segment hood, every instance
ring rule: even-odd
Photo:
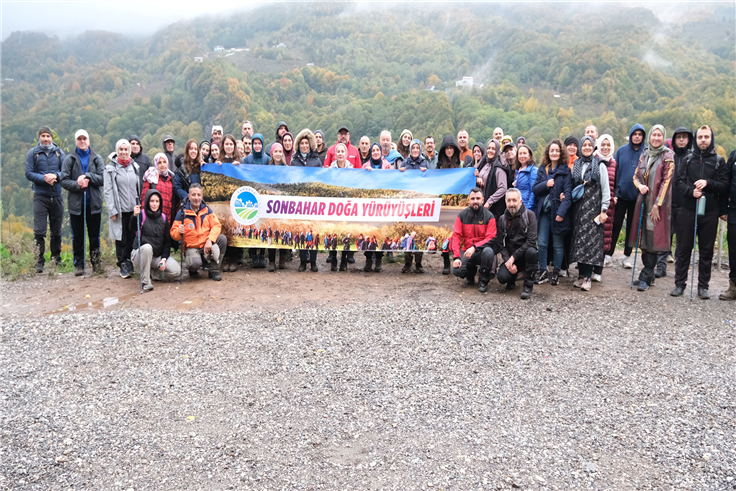
[[[672,136],[672,148],[675,153],[679,155],[685,154],[691,150],[693,146],[694,138],[693,132],[684,127],[678,127],[674,132]],[[688,143],[686,147],[682,148],[678,148],[675,142],[676,136],[679,133],[684,133],[688,135]]]
[[[481,143],[479,142],[475,144],[474,144],[471,150],[475,151],[474,150],[476,146],[477,147],[480,148],[482,157],[485,156],[486,150],[485,146]]]
[[[515,142],[515,145],[518,147],[520,143],[520,140],[524,140],[524,143],[526,143],[526,139],[522,136],[521,136],[517,138]]]
[[[712,128],[709,127],[711,134],[711,141],[709,147],[705,151],[701,151],[699,147],[697,146],[697,142],[695,142],[693,150],[693,154],[697,157],[704,157],[708,156],[715,155],[715,142]]]
[[[280,141],[280,139],[278,135],[278,129],[282,126],[286,127],[286,131],[289,132],[289,130],[288,125],[283,121],[279,121],[277,125],[275,131],[275,135],[276,141]]]
[[[410,143],[409,147],[410,151],[414,144],[418,144],[419,146],[420,151],[419,155],[421,158],[421,154],[423,150],[423,147],[421,141],[417,139],[413,139]]]
[[[300,152],[299,145],[302,139],[307,138],[309,142],[310,146],[310,151],[316,151],[316,139],[315,135],[312,131],[306,128],[299,132],[294,140],[294,150]]]
[[[255,133],[252,138],[252,141],[256,140],[256,139],[261,141],[262,145],[262,149],[260,152],[256,152],[253,147],[252,154],[254,158],[258,158],[262,157],[263,154],[265,149],[263,144],[264,142],[262,134],[258,133]]]
[[[140,138],[136,135],[131,135],[128,139],[129,142],[136,141],[140,147],[142,149],[136,154],[132,154],[132,152],[131,151],[131,155],[135,158],[139,156],[144,152]]]
[[[643,132],[643,139],[640,148],[642,147],[646,147],[647,138],[647,134],[646,131],[642,125],[637,123],[633,125],[630,131],[628,144],[631,144],[631,137],[635,131],[639,130]]]
[[[156,219],[160,217],[162,213],[163,201],[162,197],[160,192],[155,189],[149,189],[146,193],[144,200],[144,208],[146,215],[146,219]],[[157,195],[159,199],[159,209],[155,212],[152,211],[150,207],[150,200],[153,195]]]
[[[460,155],[459,154],[459,148],[456,142],[455,143],[455,138],[451,135],[446,135],[445,137],[444,135],[442,142],[440,146],[440,151],[439,153],[441,154],[443,149],[448,146],[452,146],[455,148],[456,154]]]
[[[165,152],[165,142],[169,140],[173,140],[175,144],[175,140],[172,135],[168,134],[166,134],[163,139],[162,142],[163,147]]]

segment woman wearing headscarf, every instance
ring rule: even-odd
[[[144,173],[143,177],[142,202],[150,188],[158,191],[162,200],[161,207],[161,211],[166,217],[169,223],[169,229],[173,221],[173,215],[177,213],[172,213],[175,196],[174,194],[173,175],[168,168],[167,156],[163,153],[157,153],[154,157],[154,165],[150,167]]]
[[[638,221],[633,223],[628,246],[637,247],[637,237],[644,266],[639,275],[638,291],[645,291],[655,282],[654,269],[657,263],[658,252],[670,251],[670,226],[672,191],[672,179],[674,172],[674,152],[665,146],[666,132],[662,125],[654,125],[648,135],[646,147],[640,156],[639,163],[634,175],[634,183],[639,192],[634,215],[639,216],[643,209],[640,233]]]
[[[538,251],[539,267],[535,283],[542,284],[548,280],[547,266],[549,259],[549,245],[552,244],[553,252],[553,270],[549,283],[554,286],[559,285],[559,273],[563,262],[565,240],[571,229],[572,181],[572,174],[567,164],[568,158],[565,146],[558,140],[552,140],[545,149],[541,165],[538,170],[533,191],[535,195],[535,211],[538,222]]]
[[[532,189],[536,181],[537,174],[537,170],[532,151],[530,147],[524,143],[517,145],[517,155],[515,161],[515,178],[512,186],[516,188],[521,192],[522,197],[522,201],[525,207],[530,210],[534,210],[535,200],[535,196]]]
[[[252,136],[252,153],[245,158],[241,163],[255,165],[269,165],[270,158],[264,151],[264,142],[262,134],[257,133]],[[265,268],[265,260],[263,266]]]
[[[602,266],[604,257],[603,244],[603,225],[608,218],[607,209],[610,202],[610,190],[606,165],[594,154],[595,142],[591,136],[585,136],[581,141],[580,157],[575,160],[572,171],[574,212],[570,262],[578,262],[579,277],[572,286],[588,292],[591,287],[591,279],[594,267],[598,265]],[[576,189],[582,190],[582,196],[578,199]]]
[[[183,157],[183,164],[177,170],[174,176],[174,191],[179,201],[185,203],[188,199],[189,188],[192,183],[201,184],[201,178],[200,169],[201,169],[199,149],[196,140],[191,139],[186,142]],[[213,148],[217,148],[215,144]]]
[[[363,169],[371,170],[376,169],[382,169],[386,170],[394,167],[383,157],[381,147],[379,143],[373,143],[369,150],[369,160],[363,165]]]
[[[485,148],[482,143],[479,142],[474,145],[472,149],[473,157],[473,166],[477,169],[479,166],[481,161],[485,155]]]
[[[492,161],[488,161],[488,153],[491,146],[490,141],[486,153],[486,163],[483,167],[491,165],[486,178],[483,184],[484,200],[484,206],[492,212],[497,219],[506,211],[505,197],[506,191],[510,184],[508,176],[513,175],[509,162],[499,152],[501,145],[493,145],[496,151]]]
[[[616,162],[614,158],[615,148],[613,137],[608,134],[603,134],[598,139],[596,145],[597,149],[595,153],[601,161],[606,163],[609,180],[609,186],[611,195],[613,198],[616,179]],[[612,256],[616,246],[612,236],[615,211],[615,200],[612,199],[607,210],[608,218],[604,224],[604,262],[603,266],[607,267],[612,265]],[[602,281],[602,272],[603,268],[595,266],[592,280],[598,282]]]
[[[292,134],[287,131],[282,137],[281,143],[283,152],[283,159],[286,165],[291,165],[292,158],[294,151],[294,138]]]
[[[402,159],[407,159],[410,153],[410,146],[413,139],[413,136],[410,130],[404,129],[401,134],[398,141],[396,150],[404,158]]]
[[[443,137],[438,156],[437,169],[461,168],[461,164],[459,156],[460,154],[459,148],[452,135],[447,135]]]
[[[115,145],[116,155],[112,156],[110,163],[106,166],[104,174],[104,196],[109,218],[108,225],[110,238],[115,240],[117,264],[120,268],[120,274],[122,278],[129,278],[133,272],[133,266],[130,259],[130,255],[133,247],[134,234],[130,232],[128,225],[140,198],[140,182],[138,176],[139,169],[137,163],[132,159],[130,142],[122,138]]]

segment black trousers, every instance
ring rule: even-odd
[[[130,261],[131,252],[133,248],[133,244],[136,239],[136,232],[135,230],[131,232],[129,228],[130,221],[133,216],[133,211],[129,212],[125,212],[119,213],[118,219],[122,221],[122,235],[121,240],[116,240],[116,250],[117,266],[119,267],[125,261]]]
[[[736,223],[728,223],[727,228],[727,237],[729,248],[728,247],[729,262],[729,266],[730,270],[729,275],[729,279],[735,283],[736,283]]]
[[[96,251],[100,249],[100,237],[101,213],[91,214],[89,207],[86,207],[86,218],[82,214],[76,215],[70,214],[70,222],[72,234],[72,242],[74,261],[75,267],[83,265],[85,260],[85,254],[91,256],[90,251]],[[87,229],[86,231],[89,241],[88,249],[86,250],[84,245],[85,235],[85,220]]]
[[[470,258],[466,258],[463,253],[461,256],[461,264],[460,268],[452,268],[453,275],[462,278],[474,278],[479,265],[481,270],[479,278],[480,282],[488,282],[492,277],[492,271],[495,255],[491,247],[485,247],[479,250],[476,250]]]
[[[675,256],[675,285],[684,288],[687,282],[688,271],[693,250],[695,229],[694,231],[696,214],[695,210],[687,210],[683,208],[679,213],[677,231],[677,242]],[[697,217],[698,221],[697,230],[699,256],[698,273],[698,288],[708,288],[710,279],[714,245],[716,240],[718,221],[718,210],[714,210],[704,215]]]
[[[641,256],[642,262],[644,266],[640,273],[639,277],[639,281],[644,281],[647,285],[651,285],[655,278],[655,274],[654,269],[657,265],[658,261],[658,253],[649,251],[641,250]]]
[[[498,281],[502,284],[513,283],[517,280],[518,271],[524,270],[525,274],[524,281],[525,285],[533,285],[534,275],[538,268],[538,252],[536,248],[529,247],[526,251],[524,257],[519,261],[515,263],[517,269],[517,273],[512,274],[506,267],[505,262],[500,265],[497,276]]]
[[[45,239],[47,231],[47,223],[50,230],[50,250],[52,258],[60,258],[61,252],[61,236],[64,210],[63,196],[53,197],[48,197],[34,194],[33,203],[34,225],[34,233],[39,255],[39,260],[43,262],[43,257],[45,253]]]
[[[620,234],[624,219],[626,218],[625,240],[624,255],[626,256],[630,256],[633,248],[629,246],[629,238],[632,223],[640,217],[634,217],[636,200],[629,201],[629,200],[618,199],[615,210],[612,232],[612,241],[609,250],[605,251],[605,254],[612,256],[614,251]]]

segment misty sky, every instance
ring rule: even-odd
[[[245,2],[232,0],[200,1],[183,0],[177,1],[108,1],[84,2],[48,1],[44,2],[22,1],[15,2],[3,0],[0,4],[2,12],[2,40],[6,39],[13,31],[38,31],[50,35],[56,35],[62,38],[76,35],[88,30],[101,30],[141,35],[150,35],[158,29],[180,20],[210,14],[218,14],[235,10],[244,10],[250,8]]]

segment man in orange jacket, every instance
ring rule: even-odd
[[[203,202],[203,193],[201,185],[192,182],[189,189],[189,201],[185,208],[179,211],[170,231],[171,238],[176,241],[183,239],[185,250],[185,263],[191,277],[199,277],[199,270],[202,266],[203,257],[209,262],[209,277],[217,282],[221,280],[220,268],[227,246],[227,238],[221,233],[221,225],[213,210]]]

